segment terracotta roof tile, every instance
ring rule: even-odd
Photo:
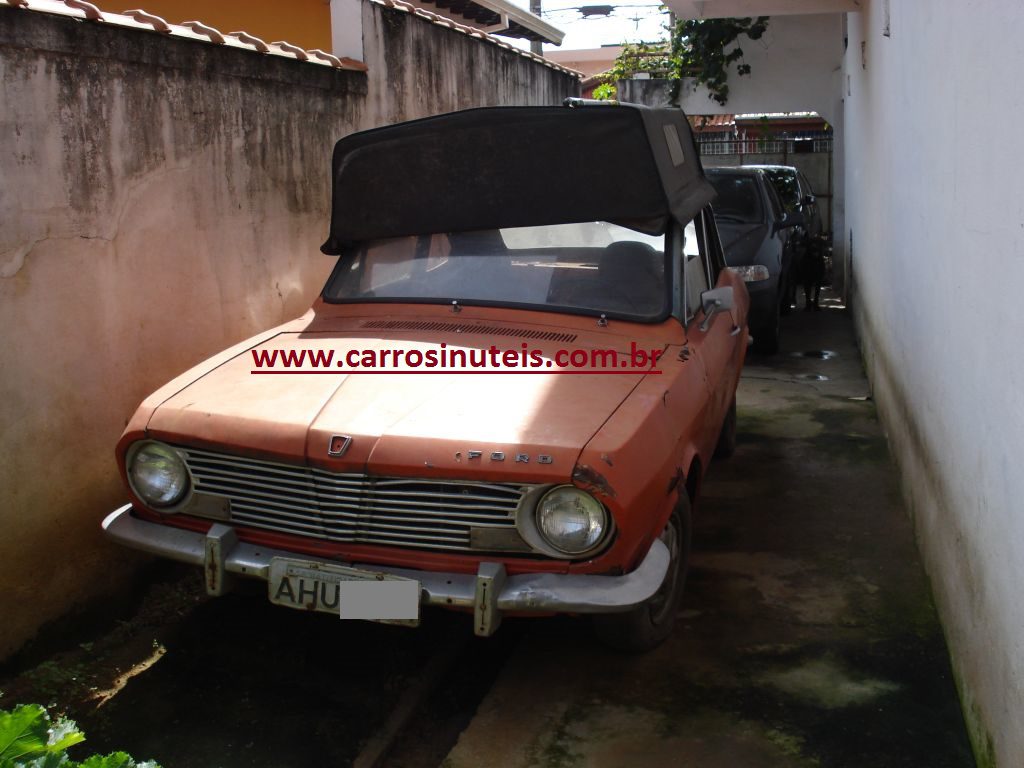
[[[307,51],[298,46],[282,41],[268,43],[243,31],[225,33],[198,21],[187,21],[180,24],[172,24],[160,17],[140,9],[116,13],[102,10],[93,4],[82,0],[0,0],[0,4],[22,9],[52,14],[62,15],[115,26],[162,32],[171,36],[258,52],[262,54],[296,59],[312,64],[354,71],[367,71],[366,65],[362,62],[345,57],[340,58],[317,49]]]
[[[711,132],[721,132],[730,131],[735,128],[735,115],[731,114],[716,114],[714,115],[689,115],[688,118],[692,128],[696,133]]]

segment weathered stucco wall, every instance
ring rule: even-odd
[[[480,104],[555,103],[579,90],[577,80],[510,52],[400,12],[367,3],[364,8],[367,75],[137,31],[0,6],[0,127],[6,143],[0,161],[0,570],[0,658],[12,652],[41,625],[128,579],[134,558],[100,538],[99,520],[124,498],[113,459],[113,445],[138,402],[158,385],[222,347],[306,310],[332,263],[317,250],[327,231],[329,160],[334,141],[348,132],[386,122]]]
[[[1024,356],[1020,351],[1024,320],[1018,293],[1024,281],[1024,177],[1005,140],[1024,119],[1019,76],[1024,64],[1018,33],[1024,21],[1024,5],[1012,0],[979,4],[865,0],[862,13],[850,14],[843,88],[846,104],[848,230],[843,236],[852,246],[853,302],[875,396],[900,468],[920,547],[942,617],[979,766],[1024,766],[1024,537],[1024,474],[1019,465],[1024,446]],[[993,126],[979,129],[980,115],[999,115]]]

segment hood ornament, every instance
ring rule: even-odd
[[[340,458],[345,454],[349,447],[352,441],[352,437],[347,435],[333,435],[330,440],[327,453],[329,457]]]

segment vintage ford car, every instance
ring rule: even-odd
[[[593,614],[598,635],[620,649],[648,650],[670,634],[683,587],[690,539],[690,512],[712,455],[731,453],[735,431],[735,392],[747,345],[748,294],[739,275],[726,267],[709,203],[713,199],[682,111],[574,102],[565,106],[474,109],[358,133],[339,140],[333,158],[333,212],[325,253],[338,256],[337,266],[308,314],[227,349],[171,382],[142,402],[115,450],[131,502],[105,518],[104,531],[119,543],[202,567],[208,592],[221,595],[239,577],[266,580],[271,602],[353,618],[416,624],[424,604],[472,612],[477,635],[494,633],[504,615]]]

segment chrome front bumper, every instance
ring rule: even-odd
[[[474,609],[474,632],[487,637],[497,629],[504,612],[611,613],[630,610],[652,597],[661,585],[669,566],[669,551],[657,538],[636,570],[621,576],[558,574],[543,573],[508,576],[502,563],[482,561],[476,575],[426,571],[356,563],[343,563],[369,571],[414,579],[421,584],[421,604]],[[277,557],[340,565],[337,561],[260,547],[239,541],[233,527],[216,523],[204,534],[150,522],[134,517],[130,503],[114,511],[103,520],[102,527],[106,534],[118,543],[153,554],[203,567],[207,592],[212,595],[224,594],[230,574],[267,580],[272,559]]]

